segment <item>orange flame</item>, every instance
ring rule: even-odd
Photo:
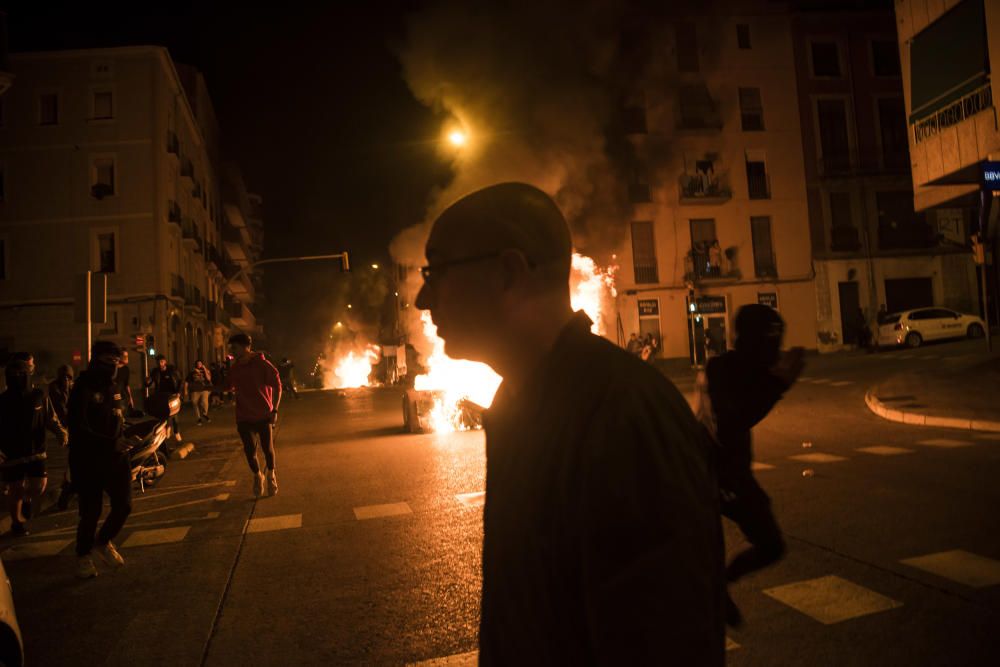
[[[324,385],[328,388],[340,389],[355,388],[370,386],[369,378],[372,365],[378,362],[380,351],[379,345],[368,344],[363,351],[357,352],[352,350],[337,360],[331,371],[328,371],[324,380]]]
[[[485,408],[490,406],[502,379],[486,364],[449,358],[444,351],[444,341],[437,336],[437,327],[433,324],[429,311],[421,313],[422,333],[434,346],[425,363],[429,373],[416,377],[415,389],[443,392],[426,418],[435,432],[449,432],[468,429],[460,405],[463,398]],[[585,311],[594,322],[591,331],[598,335],[605,335],[614,328],[610,319],[616,293],[614,282],[614,267],[606,270],[601,268],[590,258],[574,252],[570,280],[572,309]]]

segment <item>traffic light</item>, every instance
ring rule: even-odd
[[[145,351],[145,336],[139,334],[134,337],[134,350],[141,353]]]
[[[145,348],[149,356],[156,356],[155,345],[155,340],[153,334],[147,334],[145,337]]]

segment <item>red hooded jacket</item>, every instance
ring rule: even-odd
[[[278,372],[274,365],[267,361],[262,353],[252,353],[249,358],[235,361],[227,374],[227,382],[229,389],[235,392],[236,401],[235,414],[237,422],[257,422],[267,420],[280,403],[282,390]]]

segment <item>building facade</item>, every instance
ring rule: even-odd
[[[155,349],[185,370],[198,358],[208,362],[223,359],[226,337],[234,330],[262,333],[251,313],[255,292],[252,280],[236,274],[260,254],[260,234],[241,231],[259,223],[251,197],[229,204],[225,196],[234,192],[220,158],[219,129],[203,77],[195,70],[174,64],[164,47],[131,47],[80,51],[13,54],[9,59],[16,83],[0,101],[0,192],[0,354],[23,349],[34,353],[40,372],[49,373],[62,363],[86,364],[87,325],[80,295],[87,270],[107,279],[107,320],[92,325],[92,337],[110,339],[131,347],[138,336],[152,335]],[[133,372],[142,372],[141,355],[132,355]],[[233,220],[235,210],[245,216]]]
[[[1000,4],[992,0],[896,0],[895,10],[907,122],[915,209],[937,217],[943,229],[950,219],[967,221],[968,231],[983,235],[994,259],[998,252],[998,218],[1000,203],[984,182],[984,167],[987,162],[1000,160],[1000,131],[995,103],[998,84],[991,74],[1000,63]],[[995,262],[987,268],[985,280],[991,303],[996,305],[1000,290]],[[976,296],[969,312],[982,314],[981,296]],[[982,273],[977,272],[977,295],[983,292]],[[997,321],[997,309],[991,304],[990,319]]]
[[[636,157],[628,190],[633,207],[629,238],[619,252],[618,305],[622,334],[652,334],[660,339],[660,356],[703,363],[707,353],[719,353],[734,346],[734,315],[741,305],[759,302],[776,308],[787,322],[786,344],[815,348],[817,339],[814,279],[810,250],[808,214],[790,18],[785,8],[759,10],[760,3],[733,3],[736,9],[730,16],[708,15],[676,22],[672,36],[674,62],[667,64],[676,87],[638,91],[623,112],[625,127]]]

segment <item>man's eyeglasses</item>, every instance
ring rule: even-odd
[[[452,260],[439,262],[420,267],[420,272],[425,282],[430,281],[433,276],[442,274],[446,269],[461,265],[473,263],[500,256],[501,251],[495,251],[490,253]]]

